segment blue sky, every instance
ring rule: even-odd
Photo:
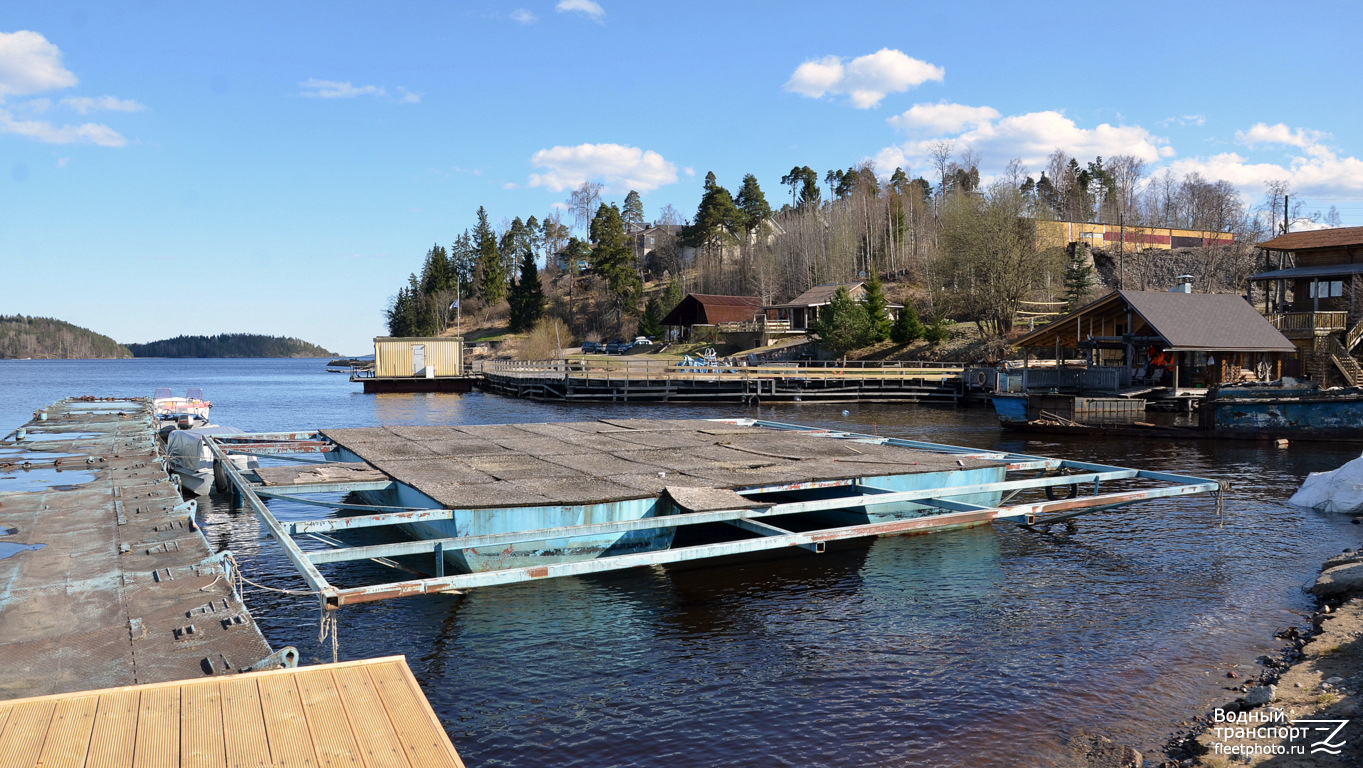
[[[383,305],[434,242],[448,245],[484,204],[494,221],[547,213],[585,178],[604,182],[612,200],[637,187],[651,218],[667,203],[692,216],[707,170],[732,189],[754,172],[774,203],[787,199],[778,179],[792,167],[845,168],[864,159],[930,176],[923,147],[939,138],[979,151],[986,177],[1017,155],[1036,173],[1057,146],[1084,159],[1125,153],[1145,156],[1151,168],[1229,180],[1256,202],[1266,178],[1286,178],[1310,211],[1337,206],[1346,225],[1363,225],[1363,172],[1356,37],[1363,12],[1355,4],[1181,3],[1128,4],[703,2],[682,4],[575,0],[402,3],[10,2],[0,5],[0,312],[56,316],[129,342],[200,333],[253,332],[298,336],[343,353],[362,354],[382,331]]]

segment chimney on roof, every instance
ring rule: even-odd
[[[1171,292],[1192,294],[1192,286],[1194,276],[1190,274],[1184,274],[1179,276],[1175,279],[1179,282],[1168,290]]]

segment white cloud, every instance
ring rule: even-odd
[[[997,119],[1001,114],[995,109],[987,106],[975,107],[953,103],[942,102],[937,104],[916,104],[901,115],[891,117],[887,121],[891,126],[904,131],[920,129],[941,133],[955,133],[968,126],[974,126]]]
[[[1166,118],[1155,123],[1163,128],[1171,125],[1186,126],[1203,126],[1205,123],[1205,116],[1198,114],[1193,114]]]
[[[61,100],[61,104],[83,115],[98,111],[137,112],[145,110],[145,106],[134,100],[121,99],[107,95],[99,98],[85,97],[69,97]]]
[[[401,103],[406,103],[411,104],[418,103],[422,100],[420,95],[410,91],[404,87],[399,86],[397,89],[401,95],[397,100]]]
[[[559,0],[555,7],[556,11],[560,13],[575,12],[583,14],[601,24],[606,14],[602,6],[592,0]]]
[[[520,24],[525,25],[533,24],[538,20],[538,16],[529,10],[523,8],[519,8],[510,13],[510,19]]]
[[[75,75],[64,67],[60,50],[39,33],[26,30],[0,34],[0,100],[9,95],[26,95],[67,88],[76,85],[78,81]]]
[[[837,56],[829,56],[804,62],[795,71],[785,86],[786,90],[812,98],[820,98],[826,95],[847,95],[852,106],[863,109],[877,106],[886,95],[907,90],[928,81],[942,81],[945,69],[911,57],[898,50],[886,48],[875,53],[847,60]]]
[[[576,187],[588,180],[604,183],[608,192],[624,192],[630,189],[646,192],[677,181],[677,165],[666,160],[657,152],[623,145],[606,143],[555,147],[538,151],[530,159],[531,165],[545,171],[529,175],[528,187],[545,187],[555,192]]]
[[[1281,123],[1270,126],[1264,123],[1257,123],[1247,131],[1237,131],[1236,136],[1237,142],[1252,149],[1262,146],[1282,145],[1296,147],[1305,151],[1308,155],[1320,157],[1334,157],[1333,151],[1322,142],[1330,138],[1329,134],[1315,130],[1300,128],[1294,130]]]
[[[1040,111],[978,123],[968,130],[957,134],[908,142],[883,149],[874,159],[878,168],[913,167],[926,170],[930,148],[937,141],[950,141],[957,150],[969,148],[980,154],[984,166],[1001,168],[1010,158],[1019,157],[1024,164],[1034,169],[1044,165],[1047,157],[1057,148],[1075,156],[1088,158],[1123,154],[1132,155],[1151,163],[1173,156],[1174,152],[1166,140],[1139,126],[1100,124],[1093,128],[1083,128],[1057,111]]]
[[[353,98],[365,95],[384,96],[385,92],[384,88],[374,85],[354,86],[348,81],[331,81],[312,78],[299,83],[302,90],[299,94],[306,97],[323,98]]]
[[[109,147],[119,147],[127,145],[127,140],[115,130],[105,124],[87,123],[80,125],[55,126],[49,122],[16,119],[7,111],[0,108],[0,133],[14,134],[46,143],[59,144],[90,144]]]

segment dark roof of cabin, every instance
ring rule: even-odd
[[[687,296],[662,319],[661,324],[667,326],[687,326],[699,324],[713,324],[721,322],[740,322],[753,320],[756,313],[760,311],[763,303],[760,297],[752,296],[712,295],[691,293]]]
[[[1350,246],[1363,246],[1363,227],[1347,227],[1315,230],[1285,234],[1268,241],[1257,244],[1259,248],[1267,250],[1296,251],[1316,249],[1339,248]]]
[[[1341,277],[1347,275],[1363,274],[1363,263],[1347,263],[1345,264],[1315,265],[1278,270],[1251,275],[1248,280],[1252,282],[1317,277]]]
[[[1191,294],[1172,292],[1117,291],[1060,318],[1048,325],[1018,339],[1016,346],[1050,346],[1036,343],[1055,335],[1076,316],[1113,310],[1123,303],[1130,306],[1166,344],[1168,351],[1293,352],[1296,347],[1241,296],[1234,294]],[[1066,342],[1074,337],[1071,333],[1065,333]]]
[[[863,285],[862,281],[844,284],[823,284],[815,286],[786,303],[774,306],[783,307],[799,307],[820,306],[830,303],[838,288],[843,287],[847,288],[850,292]]]

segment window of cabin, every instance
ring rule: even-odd
[[[1341,297],[1343,294],[1343,280],[1335,280],[1333,281],[1313,281],[1309,286],[1309,298],[1324,298]]]

